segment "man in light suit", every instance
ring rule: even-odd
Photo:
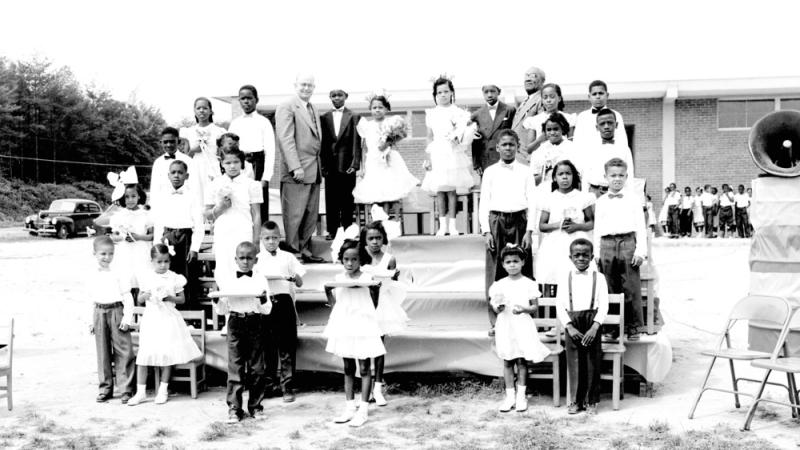
[[[500,158],[496,148],[498,135],[501,130],[511,128],[516,113],[516,109],[507,105],[498,99],[502,89],[494,85],[484,85],[482,91],[486,104],[472,114],[472,121],[478,124],[478,131],[480,138],[473,141],[472,145],[473,167],[480,176],[489,165],[496,163]]]
[[[353,223],[354,204],[353,191],[356,181],[356,171],[360,169],[361,157],[361,139],[356,129],[360,116],[354,114],[344,106],[349,94],[340,89],[331,90],[329,96],[334,109],[322,115],[322,148],[321,153],[322,171],[325,178],[325,186],[327,238],[331,239],[331,234],[336,232],[339,226],[346,228]]]
[[[311,239],[316,227],[318,217],[321,174],[320,154],[321,148],[321,120],[318,112],[310,102],[316,84],[312,75],[298,75],[295,82],[296,96],[277,107],[275,116],[278,147],[281,155],[281,201],[286,243],[294,254],[304,262],[322,262],[322,258],[312,255],[310,247]]]
[[[536,67],[531,67],[525,73],[524,88],[529,96],[518,106],[513,122],[512,128],[520,138],[520,143],[517,158],[517,160],[525,164],[529,164],[530,157],[526,151],[528,144],[528,134],[521,124],[526,118],[535,116],[537,114],[544,111],[541,96],[541,89],[545,81],[545,72]]]

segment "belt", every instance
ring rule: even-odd
[[[175,228],[165,227],[162,229],[166,232],[179,231],[193,231],[193,228],[189,227],[183,228]]]
[[[518,217],[527,212],[526,210],[520,210],[518,211],[512,212],[490,211],[490,215],[491,214],[502,217]]]
[[[230,316],[235,317],[244,318],[256,316],[261,316],[262,314],[255,312],[247,312],[243,313],[239,312],[231,311],[229,313]]]
[[[95,308],[98,309],[102,309],[104,310],[111,309],[119,307],[123,307],[123,303],[121,302],[115,302],[113,303],[104,304],[100,303],[95,303]]]
[[[635,232],[630,232],[626,233],[616,234],[604,235],[600,238],[602,239],[621,239],[629,237],[633,237],[635,236]]]

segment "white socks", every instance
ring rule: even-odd
[[[460,234],[458,229],[457,228],[457,219],[455,218],[448,218],[449,226],[449,231],[451,235],[458,235]]]
[[[154,401],[155,404],[163,404],[167,402],[168,398],[168,383],[161,382],[158,388]]]
[[[129,406],[135,406],[137,405],[146,399],[146,384],[137,384],[136,394],[130,398],[127,404]]]
[[[449,226],[448,218],[446,217],[439,217],[439,228],[435,235],[440,236],[442,236],[446,235],[449,231]]]
[[[506,396],[501,405],[499,409],[500,412],[508,412],[515,407],[516,401],[515,397],[516,393],[514,388],[506,388]]]
[[[522,412],[527,410],[528,404],[526,394],[526,386],[517,385],[516,399],[515,404],[515,408],[517,412]]]
[[[363,425],[367,421],[368,417],[368,409],[369,403],[361,401],[357,410],[350,421],[348,425],[352,427],[359,427]]]
[[[346,423],[352,419],[357,409],[357,405],[355,400],[347,400],[344,408],[341,414],[334,419],[334,423]]]
[[[381,382],[375,382],[373,388],[372,394],[374,399],[377,406],[386,406],[388,403],[382,393],[383,383]]]

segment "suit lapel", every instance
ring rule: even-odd
[[[299,97],[296,98],[295,106],[299,111],[299,115],[301,116],[308,126],[316,136],[320,136],[321,133],[320,128],[320,123],[321,119],[317,116],[317,126],[315,127],[307,108]]]
[[[493,133],[501,125],[506,113],[506,107],[504,103],[498,101],[496,111],[495,118],[492,125],[491,132]]]
[[[337,138],[337,140],[341,139],[344,133],[346,127],[350,120],[351,114],[350,110],[344,107],[342,114],[339,131]],[[335,132],[335,125],[334,130]]]

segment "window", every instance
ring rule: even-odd
[[[731,128],[748,128],[754,125],[757,120],[775,109],[775,102],[772,98],[762,100],[718,100],[718,128],[722,129]]]
[[[800,99],[796,98],[791,99],[780,99],[780,110],[795,110],[800,111]]]
[[[89,212],[100,212],[100,210],[98,206],[94,204],[88,204],[89,206]]]

